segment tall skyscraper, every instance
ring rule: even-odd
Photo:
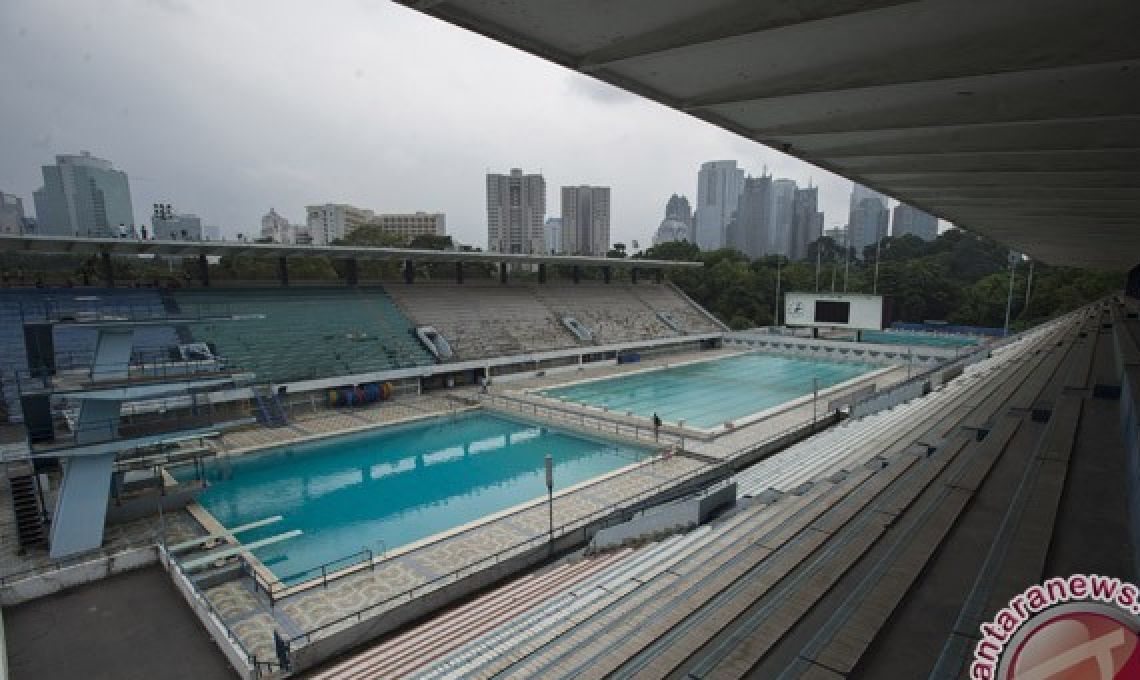
[[[726,231],[726,246],[737,250],[752,258],[761,257],[769,252],[771,240],[771,197],[773,186],[772,178],[766,175],[758,178],[749,177],[744,180],[742,189],[734,215]]]
[[[862,257],[865,246],[875,244],[888,234],[890,214],[887,207],[888,199],[880,193],[856,183],[853,188],[850,203],[850,211],[848,227],[849,246],[855,248],[858,256]]]
[[[725,246],[727,228],[737,207],[744,181],[744,171],[737,167],[736,161],[709,161],[701,165],[698,175],[697,205],[695,213],[695,236],[697,245],[703,250],[714,250]]]
[[[491,174],[486,175],[488,228],[488,250],[492,252],[537,254],[546,252],[544,223],[546,208],[545,179],[539,174],[524,175],[520,169],[513,168],[509,175]]]
[[[17,196],[0,192],[0,233],[7,234],[21,234],[24,230],[24,222],[25,218],[22,199]]]
[[[790,256],[795,205],[795,198],[798,187],[795,181],[790,179],[775,179],[772,183],[769,225],[769,241],[766,252],[786,256]]]
[[[261,232],[260,234],[262,239],[277,243],[289,244],[294,243],[295,237],[293,227],[289,224],[288,220],[280,215],[272,208],[261,220]]]
[[[692,211],[688,199],[682,195],[673,194],[668,200],[666,205],[665,218],[678,221],[687,224],[691,224],[692,220]]]
[[[133,211],[127,174],[115,169],[110,161],[95,157],[85,150],[77,155],[57,155],[55,165],[42,167],[44,186],[33,193],[37,219],[37,231],[42,234],[90,236],[118,236],[120,226],[128,227],[134,224]]]
[[[563,222],[561,217],[552,217],[546,219],[544,227],[546,250],[547,253],[555,254],[562,252],[562,226]]]
[[[374,217],[374,213],[370,210],[358,208],[347,204],[329,204],[306,206],[306,226],[311,239],[311,243],[317,245],[328,245],[339,239],[346,237],[358,228],[367,224]]]
[[[610,188],[583,185],[574,187],[561,187],[562,252],[567,254],[603,256],[608,252],[610,245]]]
[[[653,245],[673,241],[693,241],[692,227],[693,223],[690,205],[686,197],[674,193],[667,201],[664,218],[655,232],[653,238]]]
[[[938,234],[938,222],[937,218],[923,211],[903,203],[899,203],[894,209],[892,223],[891,235],[896,238],[907,234],[913,235],[925,241],[932,241],[936,239]]]
[[[804,189],[797,189],[794,198],[793,218],[788,256],[793,259],[803,259],[807,257],[807,248],[809,244],[817,240],[822,235],[824,218],[823,212],[818,211],[818,187],[809,187]]]

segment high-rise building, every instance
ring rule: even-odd
[[[0,233],[7,234],[22,234],[24,230],[24,224],[25,218],[22,199],[14,195],[0,192]]]
[[[772,183],[770,198],[769,241],[765,252],[786,256],[790,256],[794,213],[795,209],[795,198],[798,187],[795,181],[790,179],[774,179]]]
[[[546,247],[544,225],[546,209],[545,180],[541,174],[524,175],[520,169],[514,167],[508,175],[498,174],[486,174],[488,229],[488,251],[493,252],[536,254],[545,252]]]
[[[894,208],[892,223],[891,235],[896,238],[908,234],[913,235],[925,241],[932,241],[936,239],[938,234],[938,219],[930,214],[906,204],[900,203]]]
[[[692,228],[693,223],[690,205],[687,198],[681,195],[673,194],[667,201],[664,218],[654,233],[653,238],[653,245],[674,241],[693,241]]]
[[[848,229],[849,246],[855,248],[857,256],[862,257],[865,246],[876,244],[888,234],[890,214],[887,205],[888,200],[884,195],[856,183],[851,196]]]
[[[698,246],[703,250],[714,250],[725,246],[727,229],[737,208],[744,180],[744,171],[737,167],[736,161],[725,160],[702,163],[698,175],[697,205],[694,217],[694,235]]]
[[[809,187],[805,189],[797,189],[794,198],[793,220],[791,232],[790,246],[787,255],[793,259],[803,259],[807,257],[809,244],[815,241],[822,235],[824,216],[822,212],[818,211],[818,187]]]
[[[135,224],[127,174],[115,169],[110,161],[95,157],[85,150],[77,155],[57,155],[55,165],[42,166],[44,186],[33,193],[37,219],[37,231],[43,234],[89,236],[118,236],[121,227],[126,228]]]
[[[562,252],[562,226],[563,222],[561,217],[552,217],[546,219],[544,226],[544,232],[546,248],[547,253],[554,254]]]
[[[682,195],[674,194],[668,199],[664,218],[678,221],[687,224],[691,224],[692,220],[692,213],[688,198]]]
[[[739,197],[737,207],[726,231],[726,246],[737,250],[752,258],[759,258],[770,252],[771,234],[771,198],[773,183],[771,176],[765,175],[757,178],[748,177],[744,181]]]
[[[151,232],[154,239],[163,240],[184,240],[199,241],[203,239],[201,219],[197,215],[175,213],[170,204],[154,204],[151,223]]]
[[[408,214],[376,214],[367,222],[371,226],[377,226],[384,232],[394,234],[409,242],[418,236],[425,235],[446,236],[446,219],[444,213],[435,213],[417,212]]]
[[[330,245],[333,241],[346,237],[358,228],[367,224],[375,216],[372,211],[345,204],[329,204],[306,206],[307,219],[306,226],[312,243],[318,245]]]
[[[289,223],[287,219],[276,213],[275,209],[271,208],[271,210],[261,218],[261,239],[276,243],[291,244],[295,242],[295,235],[293,226]]]
[[[582,186],[561,187],[562,253],[577,255],[605,256],[610,246],[610,187]]]

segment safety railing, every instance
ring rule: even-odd
[[[473,561],[452,571],[414,586],[348,614],[310,629],[288,640],[289,648],[309,643],[323,633],[347,625],[361,622],[366,618],[387,608],[412,601],[421,594],[458,581],[485,568],[493,566],[506,559],[571,532],[600,521],[606,526],[625,520],[627,515],[631,516],[642,502],[670,488],[677,488],[701,476],[724,476],[699,493],[711,493],[727,483],[734,470],[733,461],[745,454],[763,448],[774,442],[812,427],[812,423],[802,423],[781,430],[759,441],[739,448],[726,457],[725,462],[718,465],[703,465],[563,524],[552,527],[549,531],[515,543],[496,552]],[[453,538],[480,529],[476,526],[458,532]],[[513,513],[518,514],[537,506],[532,504]],[[580,488],[588,488],[606,480],[597,480]]]
[[[252,563],[245,556],[241,556],[241,568],[244,574],[250,578],[255,591],[265,594],[272,609],[283,596],[316,587],[318,583],[322,588],[327,588],[329,582],[353,573],[357,573],[365,568],[374,570],[377,559],[382,559],[386,552],[386,547],[383,541],[377,541],[378,552],[366,547],[354,553],[290,575],[283,578],[266,579]]]
[[[602,434],[628,437],[638,441],[645,440],[659,445],[675,444],[683,449],[685,444],[685,436],[682,425],[663,424],[660,428],[636,423],[624,423],[617,419],[623,417],[636,417],[616,412],[607,415],[586,413],[581,407],[569,407],[565,405],[546,405],[532,399],[525,400],[508,395],[488,393],[479,395],[480,399],[484,400],[492,407],[498,407],[534,417],[543,417],[594,430]]]
[[[92,300],[90,305],[79,301],[57,302],[48,300],[41,303],[20,305],[20,318],[22,322],[83,323],[96,323],[120,321],[129,322],[140,322],[169,321],[173,323],[193,322],[237,316],[264,317],[258,314],[241,314],[235,311],[235,307],[228,303],[204,303],[179,305],[177,310],[167,309],[158,302],[140,303],[121,303]]]
[[[13,371],[13,377],[20,394],[48,390],[132,386],[187,378],[204,377],[237,372],[239,368],[222,358],[215,358],[196,360],[136,360],[132,358],[128,363],[96,367],[92,364],[81,365],[69,364],[61,366],[57,364],[56,371],[49,371],[43,368],[19,369]]]

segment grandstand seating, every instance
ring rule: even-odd
[[[220,355],[242,370],[254,372],[259,380],[279,382],[357,374],[431,364],[434,360],[413,335],[411,325],[383,290],[370,288],[267,288],[263,289],[214,289],[175,292],[174,296],[180,306],[210,305],[234,314],[263,314],[265,318],[232,323],[196,323],[191,326],[195,339],[214,343]]]
[[[416,324],[433,326],[449,341],[457,361],[573,347],[577,346],[577,340],[544,305],[537,300],[529,286],[475,283],[457,284],[419,283],[411,285],[392,285],[387,288],[394,300]]]
[[[160,292],[154,289],[130,289],[126,288],[96,289],[89,288],[79,289],[58,288],[54,289],[0,289],[0,381],[11,419],[15,421],[22,419],[15,375],[28,369],[22,322],[45,320],[49,314],[53,317],[81,317],[85,314],[121,316],[163,316],[166,308]],[[97,333],[91,328],[62,325],[55,328],[53,341],[59,367],[85,367],[90,365]],[[172,327],[155,326],[135,328],[134,348],[158,350],[176,345],[180,339]]]
[[[609,344],[678,337],[678,333],[657,318],[657,312],[668,313],[682,324],[685,334],[715,332],[723,329],[669,285],[584,282],[580,284],[552,283],[542,284],[434,283],[388,286],[388,292],[415,324],[433,326],[445,336],[456,352],[456,361],[575,347],[583,344],[559,321],[566,316],[572,316],[592,332],[594,344]]]
[[[926,396],[819,434],[737,474],[740,496],[761,496],[714,524],[627,552],[560,565],[521,580],[540,597],[516,597],[516,584],[509,585],[407,631],[392,641],[336,663],[315,677],[399,677],[412,672],[427,678],[494,677],[663,677],[673,674],[697,677],[741,677],[749,672],[865,554],[879,560],[872,576],[892,575],[870,585],[890,605],[816,609],[838,617],[858,612],[864,625],[821,627],[804,653],[834,655],[819,666],[788,652],[796,663],[788,677],[805,676],[832,668],[849,670],[874,635],[1007,447],[1041,395],[1058,393],[1066,375],[1088,375],[1088,355],[1074,348],[1075,323],[1069,318],[995,350],[992,356],[966,368],[964,374]],[[970,425],[984,426],[991,434],[979,441]],[[1070,444],[1075,417],[1057,416],[1059,423],[1068,423]],[[1047,477],[1056,493],[1060,491],[1056,477]],[[1035,456],[1036,446],[1019,447]]]

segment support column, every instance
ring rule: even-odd
[[[456,269],[456,283],[461,285],[464,281],[464,269],[462,260],[455,263]]]
[[[603,277],[604,283],[608,284],[611,283],[612,277],[612,267],[607,265],[602,267],[603,273]]]
[[[1135,298],[1140,298],[1140,265],[1138,265],[1130,270],[1127,276],[1125,287],[1125,295]]]
[[[210,287],[209,278],[208,263],[206,255],[202,254],[198,256],[198,271],[200,283],[204,287]]]
[[[659,268],[655,270],[655,277],[656,283],[660,284],[663,283],[663,270]]]
[[[507,264],[506,262],[500,262],[499,271],[500,277],[500,283],[505,285],[508,281]]]
[[[277,267],[279,280],[282,286],[289,286],[289,278],[287,261],[286,257],[283,256],[278,258]]]
[[[359,271],[358,260],[355,258],[349,258],[346,262],[346,281],[348,286],[354,287],[358,285],[359,279]]]
[[[547,279],[547,267],[546,263],[540,263],[538,270],[538,279],[539,283],[546,283]]]
[[[577,284],[580,282],[581,274],[581,269],[579,265],[574,265],[572,269],[572,275],[573,283]]]
[[[414,281],[414,264],[413,260],[409,258],[404,260],[404,280],[406,284],[412,284]]]
[[[634,285],[638,283],[638,277],[639,271],[637,267],[633,267],[631,271],[631,281]]]
[[[114,278],[110,253],[104,252],[101,255],[101,264],[104,283],[106,287],[114,287]]]

